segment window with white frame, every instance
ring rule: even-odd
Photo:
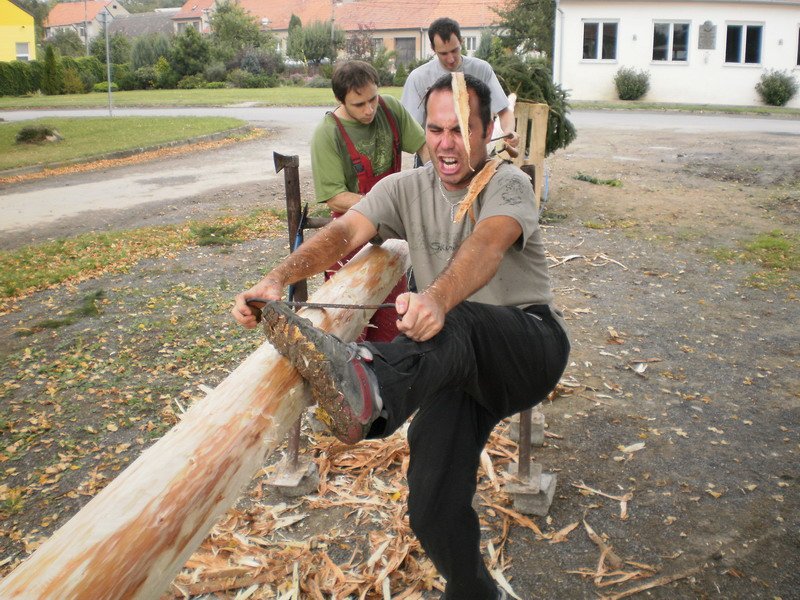
[[[725,63],[752,64],[760,64],[761,60],[761,55],[763,31],[763,25],[759,24],[727,24],[725,59]]]
[[[384,48],[384,39],[382,38],[372,38],[372,42],[373,50],[376,53],[380,53]]]
[[[477,36],[468,36],[463,38],[464,49],[468,51],[472,51],[476,50],[477,46]]]
[[[30,61],[30,46],[28,42],[15,42],[16,52],[16,60],[23,61]]]
[[[800,27],[798,27],[797,48],[797,59],[796,63],[799,67],[800,65]]]
[[[652,61],[685,62],[688,60],[688,52],[690,24],[683,22],[654,22],[653,44]]]
[[[617,56],[617,42],[618,22],[614,21],[584,21],[583,44],[583,59],[590,60],[616,60]]]

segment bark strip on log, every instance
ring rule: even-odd
[[[0,598],[108,600],[121,598],[158,599],[219,517],[233,503],[307,405],[308,399],[299,375],[266,341],[217,387],[188,410],[182,420],[116,478],[26,560],[0,582]],[[403,274],[408,259],[406,242],[390,241],[379,248],[368,246],[313,295],[311,301],[360,304],[381,302]],[[322,328],[344,339],[355,339],[374,311],[338,309],[306,309],[300,313]]]

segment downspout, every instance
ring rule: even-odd
[[[556,0],[556,12],[557,16],[556,21],[556,38],[557,42],[554,49],[557,60],[557,73],[555,67],[553,75],[555,81],[554,82],[561,85],[563,78],[563,41],[564,13],[559,4],[559,0]]]

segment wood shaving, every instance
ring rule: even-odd
[[[465,80],[464,73],[460,72],[452,72],[451,84],[456,114],[468,161],[471,156],[471,147],[469,137],[469,119],[470,115],[469,98]]]
[[[454,217],[453,222],[456,223],[461,221],[468,211],[473,224],[476,220],[473,206],[477,197],[483,190],[496,172],[503,160],[499,158],[493,158],[485,163],[480,172],[471,180],[464,198],[460,203],[459,208]]]
[[[350,597],[368,600],[383,598],[418,600],[428,591],[444,591],[444,582],[422,549],[408,522],[406,473],[408,466],[408,444],[401,431],[386,439],[362,442],[355,446],[346,446],[321,434],[311,448],[320,476],[317,494],[304,497],[293,504],[264,505],[257,502],[247,508],[235,508],[228,511],[188,561],[173,583],[168,597],[183,598],[213,594],[217,598],[300,598],[321,599]],[[493,476],[486,474],[479,479],[478,494],[485,509],[479,512],[482,526],[490,532],[486,544],[491,545],[492,571],[498,577],[509,567],[503,548],[513,523],[542,534],[537,525],[529,518],[511,509],[508,495],[496,487],[497,467],[515,460],[515,444],[499,426],[489,439],[483,465]],[[309,537],[301,524],[317,509],[347,511],[331,532]],[[508,580],[497,577],[511,596],[516,597]]]

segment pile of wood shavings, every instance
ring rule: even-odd
[[[326,437],[319,437],[313,447],[321,481],[317,494],[300,499],[293,505],[267,506],[258,503],[246,510],[232,509],[218,523],[173,583],[169,597],[266,598],[304,598],[415,599],[437,597],[445,585],[411,530],[406,516],[408,445],[403,430],[387,439],[363,442],[355,446],[344,446]],[[490,569],[499,580],[508,565],[503,550],[512,521],[533,530],[537,537],[546,537],[530,519],[512,510],[509,497],[502,492],[495,473],[483,471],[479,482],[477,498]],[[291,527],[319,510],[339,510],[345,513],[334,530],[310,537]],[[495,466],[515,461],[517,445],[505,435],[502,425],[492,435],[487,450]]]

